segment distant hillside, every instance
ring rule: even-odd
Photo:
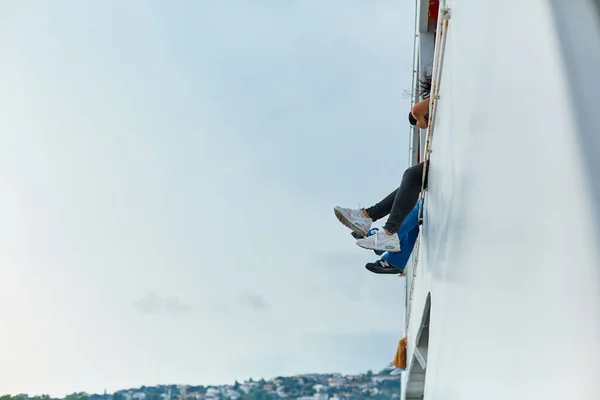
[[[400,398],[400,377],[381,373],[375,375],[370,371],[364,374],[354,375],[328,374],[308,374],[289,377],[279,377],[269,380],[262,379],[257,381],[251,379],[241,383],[236,381],[233,385],[209,386],[175,385],[143,386],[139,388],[123,390],[110,394],[99,394],[75,393],[62,399],[54,398],[47,396],[29,396],[25,394],[0,396],[0,400],[273,400],[277,399],[304,400],[383,400]]]

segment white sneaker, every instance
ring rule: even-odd
[[[355,232],[359,233],[363,236],[367,236],[369,230],[373,221],[371,218],[365,217],[362,209],[354,209],[344,208],[337,206],[334,209],[334,213],[338,220],[344,225]]]
[[[377,231],[374,235],[368,236],[362,239],[358,239],[356,242],[357,245],[363,248],[373,250],[378,250],[392,252],[400,252],[400,242],[397,233],[390,235],[387,234],[384,229],[380,229],[382,230]]]

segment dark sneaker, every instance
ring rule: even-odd
[[[370,271],[377,274],[402,274],[403,271],[394,267],[385,260],[381,259],[373,263],[367,263],[365,267]]]
[[[365,236],[357,232],[352,231],[351,234],[352,235],[354,239],[361,239],[365,237]]]

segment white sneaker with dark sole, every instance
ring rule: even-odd
[[[365,217],[362,209],[354,209],[344,208],[337,206],[334,209],[334,213],[338,220],[344,225],[353,231],[358,233],[362,235],[363,237],[367,235],[373,221],[371,218]]]

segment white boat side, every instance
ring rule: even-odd
[[[408,367],[402,378],[402,399],[476,400],[537,399],[600,399],[600,77],[600,2],[596,0],[441,0],[439,9],[450,15],[432,136],[431,169],[417,263],[406,268],[407,303]],[[428,0],[417,0],[417,30],[415,69],[422,69],[427,44],[422,45],[422,9],[426,12]]]

